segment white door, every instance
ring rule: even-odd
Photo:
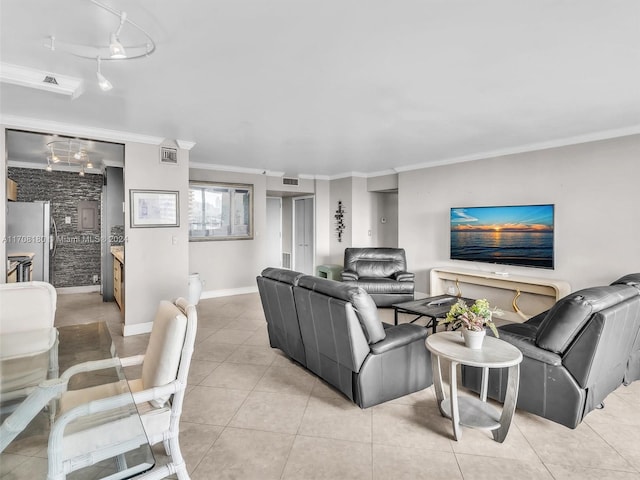
[[[293,230],[294,234],[294,250],[293,269],[299,272],[313,275],[314,263],[314,203],[313,198],[307,197],[294,200],[293,214],[294,220]]]
[[[266,243],[267,247],[266,258],[266,266],[271,267],[282,267],[282,219],[281,215],[282,207],[282,202],[281,198],[275,197],[267,197],[267,204],[266,221],[267,225],[266,234]]]

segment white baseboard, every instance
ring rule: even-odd
[[[135,335],[143,334],[151,332],[153,324],[153,322],[143,322],[145,323],[132,324],[128,324],[130,325],[125,324],[123,330],[123,336],[125,337]]]
[[[257,286],[253,287],[245,287],[233,289],[228,289],[208,291],[202,292],[200,299],[206,299],[222,297],[237,295],[253,293],[257,293],[258,291]]]
[[[66,294],[89,293],[100,292],[100,285],[88,285],[90,286],[67,287],[61,287],[56,289],[57,294],[62,295]]]

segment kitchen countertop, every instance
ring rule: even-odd
[[[121,263],[124,264],[124,247],[120,246],[112,246],[110,250],[111,250],[111,253],[114,257],[116,259]]]

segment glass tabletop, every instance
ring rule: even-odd
[[[49,380],[37,381],[38,388],[30,388],[26,397],[12,394],[11,389],[17,386],[18,373],[23,369],[22,378],[33,376],[37,366],[46,365],[56,361],[52,350],[38,354],[36,359],[29,357],[0,358],[0,379],[2,386],[2,398],[0,402],[2,426],[1,433],[4,449],[0,457],[0,477],[20,479],[46,478],[48,447],[50,441],[52,413],[60,421],[64,402],[78,403],[78,398],[82,398],[81,390],[91,387],[113,389],[124,396],[123,405],[107,412],[95,413],[71,421],[64,431],[65,438],[80,444],[87,438],[98,435],[108,436],[112,425],[118,425],[123,438],[134,439],[129,446],[120,448],[99,457],[85,460],[86,466],[67,474],[67,479],[126,478],[152,468],[155,463],[152,452],[145,435],[143,426],[106,324],[98,323],[58,327],[57,369],[50,369],[48,374]],[[110,364],[108,368],[92,371],[83,371],[82,367],[96,361],[105,361]],[[11,334],[2,334],[2,345],[12,344]],[[70,369],[79,371],[66,381],[60,381]],[[13,439],[13,430],[20,430]],[[62,401],[57,400],[62,392]],[[52,378],[51,370],[56,373]]]

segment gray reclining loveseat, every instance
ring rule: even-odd
[[[424,389],[432,384],[431,357],[425,346],[426,328],[414,324],[386,325],[380,321],[375,303],[363,289],[331,280],[276,268],[267,268],[256,278],[266,318],[271,346],[279,349],[336,388],[362,408],[368,407]]]
[[[639,362],[638,339],[640,328],[640,290],[625,283],[624,278],[610,286],[595,287],[577,291],[559,300],[551,309],[536,316],[523,323],[506,324],[498,329],[500,338],[518,347],[523,352],[523,361],[521,365],[517,408],[530,412],[574,429],[590,411],[599,406],[610,393],[638,373],[632,362]],[[505,396],[507,376],[504,369],[490,370],[488,392],[490,397],[503,401]],[[476,391],[480,390],[481,372],[478,368],[464,366],[462,371],[463,385]]]

